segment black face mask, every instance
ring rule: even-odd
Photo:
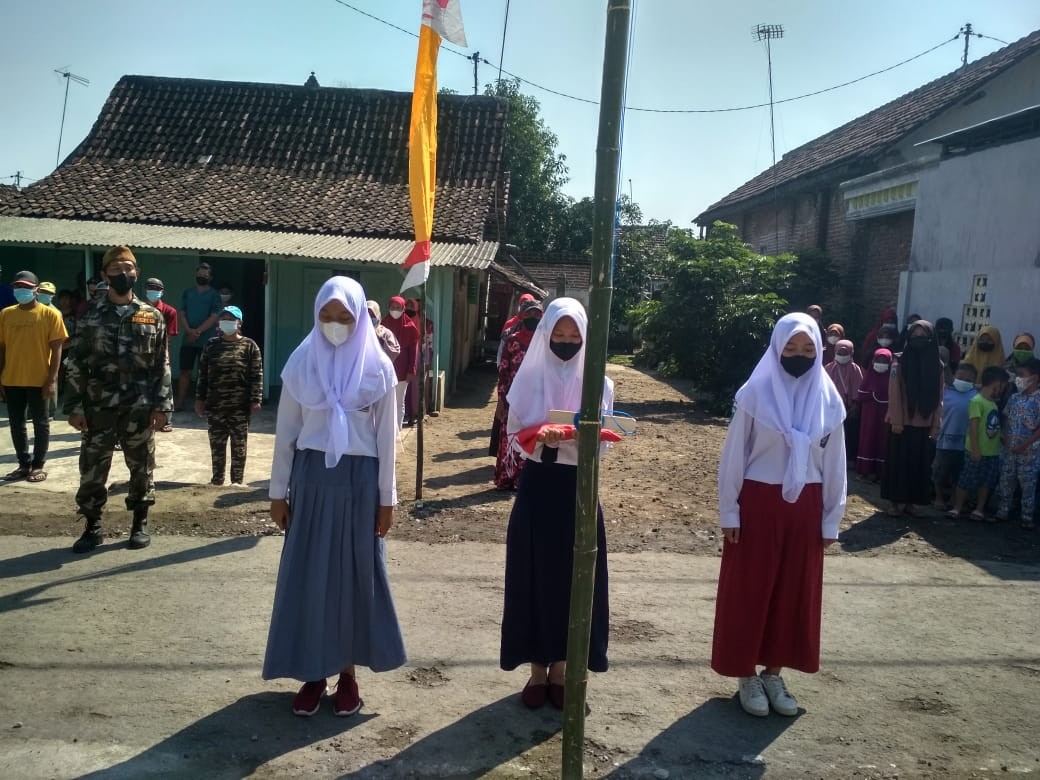
[[[925,349],[930,343],[930,338],[926,336],[913,336],[908,339],[909,346],[913,349]]]
[[[196,276],[195,280],[198,287],[203,287],[209,286],[210,282],[208,278],[201,276]]]
[[[558,342],[550,341],[550,350],[561,360],[566,362],[576,356],[582,347],[582,343]]]
[[[118,295],[123,296],[132,290],[137,277],[131,276],[124,272],[124,273],[116,275],[109,275],[108,280],[110,288]]]
[[[535,331],[541,318],[534,317],[530,317],[523,320],[523,326],[529,331]]]
[[[780,360],[781,365],[785,372],[795,378],[799,378],[808,372],[812,368],[815,363],[815,358],[799,355],[782,356]]]
[[[979,347],[980,351],[985,352],[991,352],[995,347],[994,343],[986,342],[979,342]]]

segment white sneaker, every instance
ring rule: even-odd
[[[762,680],[757,676],[743,677],[739,678],[739,697],[741,706],[748,714],[759,717],[769,716],[769,703]]]
[[[762,672],[760,676],[761,682],[770,705],[778,714],[790,717],[798,715],[799,711],[797,701],[789,692],[783,679],[780,675],[772,675]]]

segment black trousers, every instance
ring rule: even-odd
[[[45,464],[47,454],[49,447],[49,426],[48,403],[43,397],[41,387],[5,387],[11,435],[20,468],[42,468]],[[31,418],[33,425],[33,453],[31,459],[29,452],[26,421]]]

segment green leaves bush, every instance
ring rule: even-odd
[[[767,345],[776,320],[791,309],[791,299],[821,294],[836,281],[827,258],[815,252],[807,263],[792,253],[774,257],[759,255],[745,246],[733,225],[716,221],[704,240],[695,238],[689,230],[673,230],[669,237],[670,266],[668,272],[671,280],[659,300],[647,301],[629,310],[629,318],[643,340],[643,347],[636,357],[636,364],[657,369],[666,375],[689,377],[710,396],[709,405],[716,412],[729,413],[735,391],[745,382]]]

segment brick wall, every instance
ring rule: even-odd
[[[846,220],[846,204],[837,186],[816,192],[802,193],[779,201],[779,252],[792,251],[819,246],[821,241],[842,279],[841,287],[830,301],[820,301],[829,311],[827,319],[841,320],[854,338],[862,336],[885,307],[895,303],[898,296],[899,274],[908,269],[914,217],[912,210],[867,220],[851,221]],[[770,204],[756,209],[737,213],[723,218],[737,225],[744,240],[757,251],[773,255],[777,250],[775,211]],[[820,219],[825,219],[826,223],[821,231]]]

